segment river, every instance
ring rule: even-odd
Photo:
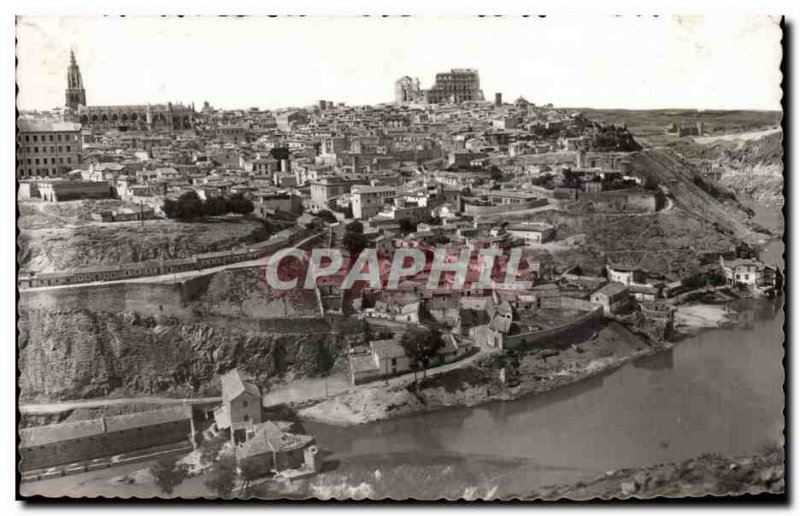
[[[682,460],[706,453],[733,455],[758,452],[762,447],[783,442],[783,322],[782,297],[775,300],[741,301],[736,304],[740,322],[736,327],[710,330],[683,339],[672,350],[625,366],[608,375],[545,394],[470,408],[452,409],[359,426],[344,428],[309,422],[304,425],[315,435],[322,448],[332,452],[331,458],[349,471],[379,467],[390,468],[403,461],[460,460],[462,464],[489,458],[506,463],[515,474],[503,478],[513,484],[508,493],[558,482],[575,481],[613,469]],[[755,219],[767,228],[783,230],[781,211],[748,204],[757,211]],[[783,242],[773,238],[764,249],[764,259],[783,268]]]
[[[742,204],[750,208],[754,211],[753,221],[764,227],[777,232],[782,235],[784,230],[784,217],[781,209],[777,207],[771,207],[755,202],[752,197],[740,194],[736,197]],[[784,255],[784,247],[782,238],[770,238],[761,247],[760,258],[766,265],[777,266],[782,272],[785,268]]]
[[[743,327],[707,331],[685,339],[668,352],[627,365],[608,375],[553,392],[512,401],[491,403],[473,408],[459,408],[354,427],[342,428],[309,422],[305,424],[323,448],[333,452],[332,458],[353,467],[363,460],[365,467],[388,466],[411,457],[489,457],[512,460],[529,459],[531,471],[536,470],[537,485],[560,481],[584,474],[597,474],[612,469],[681,460],[707,453],[732,455],[756,452],[763,446],[780,442],[783,429],[782,311],[778,302],[746,302]]]

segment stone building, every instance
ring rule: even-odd
[[[245,442],[236,448],[236,456],[240,465],[248,465],[257,476],[265,476],[273,472],[279,472],[287,470],[299,470],[300,474],[304,473],[309,474],[317,472],[321,469],[322,461],[313,436],[288,432],[291,423],[266,421],[255,426],[252,433]]]
[[[192,416],[192,409],[187,404],[170,408],[88,420],[24,428],[19,430],[20,438],[21,471],[25,471],[56,466],[138,451],[154,447],[183,442],[194,443],[195,428]]]
[[[70,63],[67,74],[67,87],[65,95],[68,112],[67,117],[73,122],[78,122],[85,127],[96,129],[141,130],[157,130],[166,131],[191,129],[194,124],[195,112],[193,107],[170,103],[164,104],[96,106],[86,106],[86,93],[82,80],[81,73],[73,52],[70,57]]]
[[[82,163],[82,148],[81,125],[69,122],[54,122],[50,123],[26,120],[20,120],[18,124],[17,173],[18,178],[33,177],[51,177],[61,175],[74,169]]]
[[[420,88],[419,79],[405,76],[396,81],[394,86],[395,90],[395,102],[398,104],[404,104],[414,102],[419,102],[424,101],[424,93]]]
[[[247,440],[247,435],[253,431],[253,426],[262,422],[262,402],[260,390],[257,386],[249,382],[244,381],[237,370],[233,369],[221,377],[223,404],[213,411],[216,425],[219,430],[229,429],[233,444]]]
[[[112,197],[112,189],[108,181],[82,181],[60,180],[56,179],[37,182],[37,188],[40,196],[43,200],[53,202],[59,202],[84,199],[104,199]]]
[[[473,69],[452,69],[448,72],[438,73],[436,79],[434,86],[426,92],[427,102],[435,104],[446,102],[460,103],[470,101],[483,101],[484,97],[481,89],[478,71]]]
[[[65,93],[65,105],[72,110],[76,110],[81,106],[86,106],[86,93],[84,88],[80,71],[75,58],[74,51],[70,51],[70,63],[67,74],[67,89]]]
[[[380,187],[358,186],[352,188],[353,195],[352,208],[354,218],[362,220],[368,219],[376,215],[383,210],[384,205],[392,200],[396,194],[396,189],[392,187],[378,186]]]
[[[473,69],[454,68],[449,71],[436,74],[434,86],[427,90],[420,89],[419,79],[405,76],[397,80],[394,85],[395,93],[395,102],[400,105],[415,102],[434,104],[447,103],[459,103],[473,101],[484,101],[484,96],[480,86],[480,81],[478,71]]]
[[[604,315],[615,314],[625,310],[630,304],[630,291],[628,286],[620,283],[612,282],[605,285],[590,295],[590,302],[597,304],[603,307]]]

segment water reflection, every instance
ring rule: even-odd
[[[656,370],[670,369],[674,367],[674,349],[669,349],[651,356],[645,357],[634,362],[633,365],[636,368]]]

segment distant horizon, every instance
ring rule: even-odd
[[[181,102],[201,107],[204,101],[221,110],[258,108],[264,110],[310,107],[322,99],[354,105],[392,104],[394,82],[402,76],[418,77],[423,88],[432,86],[436,73],[456,68],[477,68],[486,100],[501,92],[507,104],[521,96],[538,105],[552,104],[563,109],[627,110],[781,111],[780,32],[777,17],[599,17],[587,18],[369,17],[241,17],[135,17],[21,16],[17,22],[18,86],[17,107],[24,111],[46,111],[63,105],[70,48],[75,48],[89,106]]]
[[[707,112],[749,112],[782,113],[784,109],[760,109],[738,108],[713,109],[672,107],[664,108],[618,108],[614,107],[600,108],[585,106],[563,106],[553,105],[552,109],[563,110],[588,111],[634,111],[638,112],[647,111],[684,111]],[[223,109],[210,105],[214,111],[247,111],[255,107],[261,112],[274,112],[292,109],[313,109],[316,104],[310,103],[302,106],[286,106],[274,108],[266,108],[255,106],[227,108]],[[60,109],[64,109],[64,106],[57,106],[50,108],[17,109],[20,113],[37,112],[50,112]],[[393,101],[369,104],[350,104],[346,103],[346,107],[372,107],[386,105],[396,105]],[[166,104],[171,101],[157,101],[159,102],[139,103],[143,105],[153,105]],[[202,112],[202,106],[198,107],[195,102],[195,108],[197,112]],[[191,105],[191,103],[182,102],[184,106]],[[514,102],[504,102],[504,105],[510,105]],[[117,105],[137,105],[135,104],[113,104]],[[548,104],[540,105],[535,107],[543,107]],[[487,104],[493,104],[489,101],[483,102]],[[89,103],[89,107],[95,106]],[[181,103],[177,101],[172,104]]]

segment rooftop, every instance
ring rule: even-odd
[[[258,387],[252,383],[243,381],[237,369],[232,369],[221,378],[223,396],[223,402],[228,402],[236,398],[245,392],[247,392],[255,396],[260,398],[261,395]]]
[[[114,432],[177,421],[186,420],[192,417],[191,407],[187,405],[180,405],[170,408],[129,414],[89,420],[24,428],[20,430],[20,436],[21,446],[29,447],[38,446]]]
[[[237,456],[244,458],[269,452],[275,452],[286,451],[303,447],[314,442],[314,438],[308,435],[296,434],[285,432],[275,423],[271,421],[266,421],[254,426],[254,435],[241,445],[236,451]]]
[[[404,357],[406,354],[401,344],[396,339],[388,339],[384,340],[371,341],[370,344],[374,352],[378,357],[387,359]]]
[[[620,283],[616,283],[612,282],[607,284],[596,291],[595,294],[603,294],[611,298],[622,294],[629,291],[628,287]]]
[[[81,125],[76,123],[68,122],[46,122],[26,120],[19,120],[18,125],[20,132],[65,132],[80,131]]]

